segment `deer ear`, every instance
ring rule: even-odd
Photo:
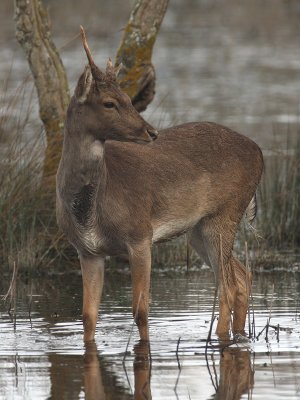
[[[80,77],[77,84],[74,95],[79,103],[83,103],[86,101],[92,85],[93,76],[92,75],[91,67],[88,64]]]

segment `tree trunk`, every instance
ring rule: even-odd
[[[134,5],[119,48],[116,58],[116,66],[122,62],[124,67],[120,72],[118,77],[121,88],[129,95],[135,108],[140,112],[145,110],[150,102],[152,101],[155,94],[155,71],[151,60],[153,48],[159,29],[167,8],[169,0],[136,0]]]
[[[16,37],[24,50],[27,57],[37,91],[39,102],[39,109],[40,117],[44,125],[47,137],[47,146],[44,165],[44,178],[54,182],[54,178],[60,157],[62,145],[62,137],[64,121],[67,108],[70,99],[66,74],[59,54],[51,38],[49,26],[49,17],[47,12],[42,5],[40,0],[15,0]]]

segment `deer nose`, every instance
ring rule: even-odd
[[[152,139],[152,140],[156,140],[158,136],[158,131],[156,129],[152,128],[147,128],[147,132]]]

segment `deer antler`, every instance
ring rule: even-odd
[[[89,62],[90,66],[95,66],[95,64],[91,54],[91,52],[88,45],[84,29],[80,24],[80,32],[83,45],[84,48]]]
[[[107,63],[106,70],[106,75],[109,80],[114,82],[115,80],[116,82],[116,77],[115,68],[113,66],[111,58],[109,58]]]

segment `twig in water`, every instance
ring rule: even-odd
[[[179,353],[179,348],[181,337],[179,337],[177,342],[176,353],[176,357],[178,365],[179,370],[181,370],[180,359],[179,361],[179,356],[178,351]]]
[[[205,353],[206,364],[212,384],[215,390],[216,393],[218,389],[218,384],[216,371],[215,367],[214,358],[213,359],[214,355],[212,353],[211,357],[213,362],[213,368],[215,377],[215,381],[211,372],[209,363],[207,353]]]
[[[269,327],[269,323],[267,320],[266,328],[265,341],[268,342],[268,337]]]
[[[254,303],[252,289],[252,281],[251,281],[249,290],[249,294],[251,301],[252,320],[251,325],[249,328],[251,332],[251,334],[250,339],[251,337],[255,338],[256,335],[255,322]],[[251,270],[249,262],[248,251],[248,246],[247,242],[245,242],[246,260],[246,269],[250,276],[251,273]],[[248,312],[248,318],[250,322],[250,307],[249,305]],[[248,284],[248,279],[247,282]]]
[[[245,258],[246,276],[246,289],[248,298],[249,300],[250,292],[252,295],[251,285],[251,283],[249,288],[248,281],[248,275],[249,277],[251,273],[250,270],[249,265],[248,248],[248,244],[246,240],[245,243]],[[248,320],[249,338],[253,337],[252,336],[251,322],[250,313],[250,308],[248,303],[248,311],[247,309],[248,316]],[[252,305],[253,307],[253,302]]]
[[[220,246],[220,253],[221,267],[223,283],[224,289],[226,296],[227,305],[230,311],[230,329],[232,333],[232,325],[233,327],[232,318],[232,309],[231,309],[229,300],[228,295],[228,286],[225,280],[224,268],[223,257],[223,253],[222,238],[222,234],[220,234],[220,242],[219,240]]]
[[[251,289],[250,295],[251,301],[252,317],[252,334],[255,339],[256,331],[255,318],[254,307],[254,303],[252,291]]]
[[[208,348],[208,344],[211,340],[212,331],[214,322],[216,318],[215,313],[216,302],[218,293],[218,283],[217,281],[216,286],[214,296],[213,308],[212,309],[211,321],[209,330],[208,335],[206,340],[205,351],[205,356],[207,368],[210,376],[211,381],[215,389],[216,392],[218,387],[217,382],[217,376],[216,379],[216,384],[215,382],[212,375],[208,359],[208,352],[207,354]]]
[[[273,376],[274,387],[276,387],[276,380],[275,376],[273,363],[272,360],[272,352],[270,349],[269,354],[271,367]],[[269,345],[268,343],[268,348],[270,348]]]
[[[187,270],[187,274],[189,273],[190,267],[190,247],[188,239],[188,235],[186,235],[186,258]]]
[[[3,301],[6,301],[8,297],[9,295],[10,297],[10,305],[11,307],[12,298],[14,294],[14,290],[16,285],[16,281],[18,268],[16,265],[16,263],[14,260],[13,267],[13,273],[9,288],[7,292],[4,296],[2,296]]]
[[[211,340],[211,336],[214,322],[216,318],[215,314],[216,302],[217,297],[218,293],[218,284],[215,289],[214,299],[212,311],[210,327],[209,330],[206,342],[206,347],[208,346],[208,342],[212,341]]]
[[[126,367],[126,365],[124,361],[124,357],[123,359],[123,364],[122,362],[124,372],[126,377],[127,382],[131,393],[133,393],[132,387],[130,382]]]
[[[134,325],[137,315],[139,308],[142,292],[140,292],[139,298],[136,311],[135,313],[134,320],[133,320],[129,336],[126,347],[122,363],[124,364],[126,359],[126,357],[128,353],[128,349],[130,341],[133,331]]]
[[[257,341],[266,328],[266,325],[258,334],[256,337],[256,339]]]
[[[216,302],[218,294],[218,282],[216,282],[216,286],[214,296],[214,298],[212,312],[210,326],[208,334],[206,341],[205,351],[206,357],[207,355],[208,343],[211,341],[211,337],[212,333],[213,325],[216,318],[215,315]]]
[[[215,359],[214,361],[213,353],[211,356],[213,368],[215,380],[215,383],[216,393],[219,388],[218,377],[218,376],[216,368]]]
[[[8,297],[10,297],[8,310],[8,314],[13,318],[14,328],[15,331],[16,329],[16,297],[17,279],[18,267],[15,261],[14,260],[13,267],[13,273],[9,288],[6,294],[2,297],[3,301],[7,302],[6,301]],[[11,309],[13,308],[13,315],[11,315]],[[13,307],[12,306],[13,303]]]
[[[287,327],[283,327],[278,324],[279,325],[275,325],[269,324],[270,327],[276,330],[279,329],[277,330],[284,331],[290,333],[293,331],[293,328]]]
[[[269,317],[267,321],[266,330],[266,334],[265,339],[267,343],[268,341],[268,334],[270,323],[272,311],[273,306],[274,292],[274,284],[273,282],[272,289],[272,293],[270,309],[269,313]]]
[[[270,308],[269,313],[268,323],[270,323],[272,310],[273,306],[274,294],[274,282],[272,286],[272,291],[271,304]]]
[[[176,397],[178,400],[177,388],[179,380],[181,373],[181,367],[178,352],[179,352],[179,348],[181,337],[179,337],[177,342],[176,353],[176,357],[178,365],[178,373],[174,388],[173,390],[174,390]]]
[[[30,288],[29,302],[28,309],[29,307],[28,314],[29,312],[29,317],[31,328],[31,330],[33,326],[32,325],[31,313],[32,305],[32,296],[33,286],[32,281],[31,279]]]
[[[179,399],[177,392],[177,388],[179,381],[181,373],[181,368],[179,368],[177,378],[175,384],[174,389],[173,389],[177,399]]]

